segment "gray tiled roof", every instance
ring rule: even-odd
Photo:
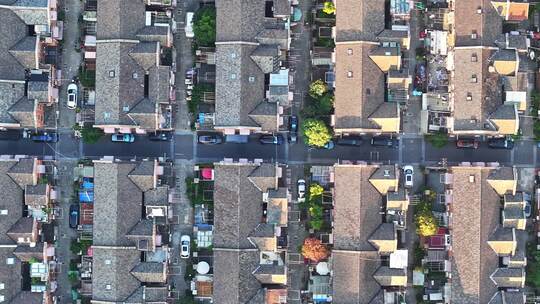
[[[140,261],[140,254],[138,250],[134,249],[117,249],[98,247],[100,248],[93,247],[92,292],[92,300],[118,302],[122,302],[136,290],[140,287],[140,283],[130,272]],[[110,288],[106,287],[110,284]]]
[[[396,191],[389,191],[387,194],[387,201],[402,201],[407,199],[407,195],[404,189],[405,188],[400,188]]]
[[[144,304],[149,302],[157,304],[165,304],[168,292],[167,287],[155,287],[141,286],[131,295],[124,301],[128,304]]]
[[[30,100],[26,97],[22,97],[8,109],[8,112],[13,118],[16,121],[23,127],[28,127],[32,128],[36,126],[36,121],[34,117],[35,108],[37,101]]]
[[[370,177],[370,179],[384,179],[393,180],[397,178],[397,168],[393,165],[382,165],[377,167],[375,171]]]
[[[399,116],[399,113],[398,104],[396,103],[385,102],[380,104],[377,108],[369,117],[370,118],[394,118]]]
[[[225,41],[246,41],[255,42],[254,38],[264,26],[265,12],[265,0],[222,0],[216,2],[216,41],[220,42]]]
[[[288,0],[274,0],[273,3],[274,15],[285,16],[289,16],[291,12],[291,2]]]
[[[384,30],[385,26],[385,0],[360,0],[356,1],[346,0],[336,0],[336,41],[340,42],[345,41],[371,41],[375,40],[377,34]]]
[[[17,242],[18,238],[21,237],[30,237],[32,234],[34,226],[34,219],[31,217],[20,217],[15,224],[13,224],[7,232],[8,236],[12,238],[13,241]]]
[[[513,229],[509,228],[505,228],[501,226],[498,226],[491,236],[489,237],[488,241],[510,241],[514,240],[514,234]]]
[[[128,174],[136,167],[136,164],[130,163],[104,163],[96,162],[94,165],[95,178],[94,191],[94,220],[93,231],[94,237],[94,245],[126,246],[132,245],[134,243],[127,239],[126,235],[139,221],[142,215],[141,207],[142,205],[142,191],[128,178]]]
[[[396,240],[397,237],[395,228],[393,223],[381,223],[369,238],[370,241],[377,241],[392,240]]]
[[[271,189],[277,189],[277,168],[275,164],[266,163],[262,163],[261,165],[255,167],[252,172],[248,176],[248,180],[262,192],[266,192]]]
[[[490,0],[471,0],[467,1],[456,1],[456,5],[454,6],[456,46],[476,46],[480,45],[485,46],[492,46],[497,38],[502,32],[502,19],[491,4]],[[476,39],[471,38],[473,31],[477,33]],[[478,15],[477,11],[479,7],[482,9],[482,13]]]
[[[490,119],[506,119],[504,120],[512,119],[516,119],[518,115],[516,106],[514,105],[500,105],[495,112],[491,114]]]
[[[29,81],[28,84],[28,99],[33,100],[35,100],[41,102],[48,102],[48,93],[49,83],[46,81]]]
[[[111,1],[100,1],[98,6],[97,17],[98,15],[97,30],[97,39],[136,39],[136,33],[145,25],[145,4],[143,0],[113,0]]]
[[[47,195],[47,191],[48,185],[46,184],[40,184],[36,185],[27,185],[25,188],[25,203],[26,205],[36,207],[34,208],[39,208],[46,205],[48,199]]]
[[[215,169],[214,198],[214,248],[254,248],[247,238],[250,234],[262,221],[262,192],[248,181],[248,177],[257,166],[252,164],[216,164]]]
[[[16,258],[13,254],[15,248],[9,247],[0,247],[0,282],[4,283],[4,287],[0,294],[4,295],[4,300],[8,303],[22,303],[20,302],[10,302],[21,292],[22,286],[22,273],[21,264],[20,260]],[[6,262],[8,258],[14,258],[14,264],[7,264]],[[0,226],[2,225],[2,221],[0,221]],[[0,237],[2,237],[1,232]]]
[[[278,105],[276,103],[272,103],[264,101],[257,105],[253,111],[249,113],[249,117],[259,125],[263,130],[270,131],[278,131],[278,108],[277,110]]]
[[[238,251],[234,250],[225,250],[214,248],[214,276],[213,295],[214,299],[218,299],[222,303],[239,303],[237,304],[251,303],[250,300],[255,297],[261,288],[261,285],[252,273],[258,265],[259,253],[257,250],[249,250],[251,251],[242,250]]]
[[[493,297],[488,304],[525,304],[525,295],[523,292],[509,291],[498,291]]]
[[[0,198],[0,210],[7,210],[9,215],[0,215],[0,245],[10,244],[14,244],[14,241],[5,233],[23,216],[23,191],[7,174],[7,172],[11,166],[16,162],[12,161],[0,161],[0,184],[4,193]],[[1,265],[5,263],[0,263]]]
[[[517,52],[516,50],[506,49],[499,49],[492,55],[491,60],[496,61],[517,61]]]
[[[143,128],[152,130],[157,128],[156,104],[147,98],[144,98],[134,105],[127,115],[135,124]]]
[[[487,182],[488,175],[493,174],[491,169],[483,167],[452,167],[453,176],[452,227],[451,233],[452,245],[452,255],[450,259],[452,266],[451,296],[454,301],[465,304],[474,303],[487,303],[496,291],[496,286],[489,277],[499,265],[498,256],[490,247],[487,242],[499,226],[500,208],[500,197]],[[474,182],[471,182],[470,176],[474,176]]]
[[[144,200],[145,206],[167,206],[168,204],[168,187],[166,186],[160,186],[158,187],[144,192]]]
[[[130,180],[138,186],[141,191],[147,191],[154,188],[154,169],[155,164],[153,160],[146,160],[138,163],[138,165],[130,172],[128,176]]]
[[[20,260],[26,262],[30,261],[32,258],[36,259],[40,262],[43,258],[43,256],[44,244],[40,242],[34,246],[32,247],[24,245],[18,245],[16,249],[12,253]]]
[[[217,44],[216,50],[216,125],[221,126],[258,126],[248,115],[257,105],[263,101],[265,97],[264,86],[264,74],[250,57],[251,53],[255,50],[256,46],[244,44],[233,44],[225,45]]]
[[[158,41],[164,46],[168,45],[168,40],[167,42],[169,32],[169,28],[168,27],[158,26],[145,26],[138,31],[136,35],[137,39],[141,41]]]
[[[126,234],[129,238],[130,236],[134,237],[138,237],[142,236],[145,237],[150,236],[150,238],[153,234],[154,222],[150,219],[142,219]]]
[[[48,0],[1,0],[0,3],[2,5],[10,5],[18,7],[23,7],[42,8],[46,8],[48,4]]]
[[[392,268],[391,268],[387,266],[381,266],[373,275],[374,279],[382,286],[395,286],[395,282],[394,284],[393,281],[392,277],[398,276],[402,277],[407,275],[406,271],[404,269]]]
[[[36,68],[36,61],[37,57],[36,56],[37,40],[35,36],[27,36],[20,40],[17,44],[10,48],[9,53],[15,57],[24,68],[32,69]]]
[[[334,169],[334,222],[335,224],[333,232],[334,236],[334,248],[344,250],[374,250],[374,248],[368,241],[369,238],[381,223],[382,219],[379,213],[382,203],[382,196],[373,186],[369,181],[370,177],[377,168],[373,166],[336,165]]]
[[[16,304],[14,303],[35,304],[42,304],[44,300],[43,299],[44,296],[43,293],[37,293],[29,291],[21,291],[14,297],[11,303]]]
[[[24,38],[27,31],[27,26],[17,15],[8,9],[0,8],[0,20],[2,20],[2,26],[0,29],[0,39],[2,42],[0,45],[0,79],[5,80],[25,80],[25,73],[24,68],[13,56],[9,51],[9,49],[17,44],[20,40]]]
[[[260,45],[251,53],[250,57],[257,65],[263,73],[270,73],[274,72],[275,68],[275,59],[279,54],[279,48],[275,45]]]
[[[376,251],[349,251],[333,250],[332,256],[333,264],[333,295],[332,297],[333,303],[342,304],[348,304],[369,303],[378,293],[381,287],[372,276],[380,265],[380,259]]]
[[[25,89],[25,83],[7,83],[9,82],[1,83],[0,81],[0,123],[8,123],[15,124],[18,122],[8,113],[8,109],[12,107],[19,100],[24,97]],[[1,71],[2,67],[0,67],[0,80],[2,77]],[[2,61],[2,56],[0,56],[0,61]]]
[[[275,282],[273,279],[273,275],[284,275],[286,274],[284,265],[268,264],[264,264],[262,265],[258,265],[253,274],[256,278],[261,284],[274,284]]]
[[[522,268],[497,268],[491,276],[491,278],[499,288],[521,288],[523,282],[520,280],[514,280],[516,279],[520,279],[525,277],[525,270]]]
[[[23,158],[16,162],[9,163],[13,165],[7,170],[7,174],[23,189],[24,189],[26,185],[34,184],[33,176],[34,164],[34,158]]]
[[[155,103],[167,103],[169,100],[169,93],[170,71],[170,67],[166,66],[156,66],[150,69],[149,78],[149,85],[150,83],[149,92],[149,98]]]
[[[165,267],[164,263],[154,262],[141,262],[131,270],[131,274],[137,278],[140,282],[145,283],[165,283],[166,278],[165,271]]]

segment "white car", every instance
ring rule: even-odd
[[[185,29],[185,33],[187,38],[192,38],[194,37],[193,24],[194,13],[192,12],[187,12],[186,14]]]
[[[189,258],[190,256],[190,236],[186,235],[182,235],[184,236],[181,236],[181,252],[180,254],[181,258]]]
[[[414,176],[414,170],[413,166],[409,165],[407,165],[403,167],[403,171],[405,176],[405,187],[407,187],[412,188],[413,184]]]
[[[77,102],[78,88],[76,84],[75,83],[71,83],[68,85],[67,92],[67,107],[70,109],[75,109],[77,106]]]
[[[305,200],[306,185],[306,181],[304,179],[300,179],[297,181],[298,193],[298,201],[301,202]]]

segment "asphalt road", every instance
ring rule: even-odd
[[[506,150],[490,149],[484,141],[478,149],[456,149],[454,141],[442,148],[434,148],[420,137],[406,138],[400,138],[400,148],[373,147],[367,139],[360,147],[340,146],[336,145],[332,150],[310,148],[301,143],[282,145],[263,145],[259,143],[257,137],[251,137],[248,143],[244,144],[226,143],[218,145],[203,145],[196,143],[196,137],[190,134],[176,135],[171,142],[150,141],[146,136],[137,136],[134,143],[116,143],[111,141],[109,136],[104,136],[95,144],[84,144],[69,134],[62,134],[58,143],[37,143],[27,139],[23,139],[16,141],[0,140],[0,154],[11,155],[28,155],[75,159],[80,157],[99,158],[106,156],[113,156],[127,159],[157,157],[165,157],[169,159],[195,160],[197,162],[212,162],[230,158],[237,160],[243,158],[250,160],[259,159],[270,161],[286,162],[292,164],[314,163],[329,164],[338,161],[363,161],[387,163],[414,164],[429,164],[436,163],[445,158],[450,165],[461,162],[498,162],[505,165],[536,166],[540,155],[540,151],[533,140],[517,141],[513,150]]]

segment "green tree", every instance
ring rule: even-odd
[[[448,135],[444,133],[440,132],[435,132],[437,133],[430,134],[425,136],[426,141],[430,143],[433,147],[437,148],[441,148],[447,145],[448,141]]]
[[[336,9],[334,3],[329,1],[325,2],[324,3],[323,12],[329,15],[334,14],[336,13]]]
[[[100,138],[104,135],[103,131],[101,129],[95,128],[88,126],[86,126],[81,129],[80,128],[82,138],[84,143],[89,144],[93,144],[97,143]]]
[[[309,87],[309,95],[314,98],[317,99],[323,96],[327,91],[327,87],[325,83],[320,79],[319,79],[312,82]]]
[[[540,141],[540,120],[535,120],[534,122],[533,129],[535,140]]]
[[[194,37],[195,41],[198,46],[211,47],[215,46],[216,36],[216,12],[215,7],[205,6],[207,7],[200,8],[196,13],[194,17],[194,25],[193,23]]]
[[[431,212],[422,212],[416,216],[417,233],[421,236],[430,236],[436,234],[437,230],[438,227],[436,218],[435,218]]]
[[[302,124],[302,128],[304,141],[307,145],[315,147],[323,147],[331,140],[332,136],[330,129],[326,125],[323,121],[315,119],[305,119]]]
[[[322,186],[316,183],[312,183],[314,184],[310,184],[309,193],[310,199],[315,197],[320,196],[323,194],[324,190]]]

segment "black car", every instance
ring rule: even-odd
[[[77,228],[79,221],[79,205],[75,204],[71,204],[73,205],[70,205],[69,214],[69,226],[72,228]]]
[[[213,134],[209,135],[199,135],[198,138],[198,142],[201,144],[213,145],[217,144],[221,144],[223,141],[223,139],[221,135],[216,134]]]
[[[514,141],[510,139],[500,138],[495,138],[488,140],[488,145],[490,148],[497,149],[513,149],[514,145]]]
[[[148,136],[149,140],[154,141],[170,141],[172,138],[172,133],[170,132],[156,132],[154,133],[150,133]]]
[[[362,142],[362,138],[359,136],[344,136],[342,137],[337,139],[337,145],[346,146],[361,146],[363,141]]]
[[[268,144],[281,145],[283,142],[283,136],[279,134],[275,134],[277,135],[264,135],[259,138],[259,142],[262,144]]]
[[[371,145],[374,146],[386,147],[393,148],[398,147],[399,142],[398,139],[384,136],[374,136],[371,141]]]

